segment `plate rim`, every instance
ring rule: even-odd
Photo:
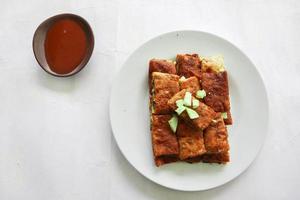
[[[257,158],[261,151],[265,143],[267,136],[269,132],[270,116],[270,112],[269,97],[265,83],[265,82],[259,70],[250,58],[235,44],[227,39],[215,34],[206,31],[198,30],[186,29],[181,30],[175,30],[158,34],[148,39],[133,50],[129,54],[129,55],[124,62],[120,64],[121,66],[115,73],[113,77],[113,81],[111,88],[109,102],[109,117],[112,134],[115,141],[120,151],[129,164],[140,174],[152,182],[165,188],[180,191],[188,192],[205,191],[220,187],[234,180],[241,175],[247,171]],[[254,68],[258,75],[261,80],[264,93],[265,93],[267,114],[266,117],[266,131],[264,135],[262,143],[259,147],[257,152],[253,159],[247,167],[235,175],[231,178],[218,185],[214,186],[207,187],[206,189],[193,189],[195,188],[189,189],[177,188],[165,185],[153,179],[145,174],[140,170],[135,167],[134,165],[128,158],[121,148],[115,134],[113,123],[112,114],[113,105],[112,104],[112,96],[114,89],[117,85],[117,81],[114,81],[118,79],[124,67],[130,58],[137,52],[147,44],[153,40],[171,34],[188,33],[186,32],[192,33],[190,32],[209,35],[225,41],[237,49],[242,55],[246,57]]]

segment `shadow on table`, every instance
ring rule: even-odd
[[[42,69],[38,70],[37,69],[37,73],[35,77],[38,84],[42,87],[49,90],[61,93],[69,93],[75,91],[81,85],[85,82],[86,82],[92,71],[88,69],[89,65],[93,65],[93,61],[91,60],[83,70],[76,74],[72,76],[68,77],[57,77],[49,74]],[[40,68],[37,63],[35,67]]]
[[[220,196],[223,196],[225,192],[228,188],[234,187],[242,178],[243,174],[237,178],[230,182],[224,185],[217,188],[204,191],[194,192],[186,192],[173,190],[159,185],[149,180],[143,176],[132,167],[124,157],[117,146],[114,139],[112,142],[112,148],[114,148],[111,155],[116,157],[115,158],[119,164],[116,167],[120,172],[127,180],[127,184],[131,184],[134,189],[135,187],[138,191],[151,199],[163,200],[170,199],[174,200],[181,199],[186,199],[184,200],[193,199],[202,199],[202,198],[206,200],[210,199],[214,199]]]

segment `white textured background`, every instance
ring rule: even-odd
[[[151,0],[130,0],[126,1],[116,0],[63,1],[59,0],[49,1],[29,0],[25,1],[3,0],[0,3],[0,200],[49,200],[144,199],[186,199],[229,199],[300,199],[300,193],[300,59],[300,1],[296,0],[209,0]],[[270,130],[263,149],[251,167],[237,179],[221,187],[209,191],[188,193],[175,191],[164,188],[149,181],[133,169],[120,153],[112,136],[108,114],[109,93],[113,77],[129,54],[142,43],[158,34],[181,29],[191,29],[207,31],[222,36],[240,47],[253,61],[262,75],[267,88],[270,102]],[[33,33],[38,24],[46,18],[62,12],[70,12],[81,15],[89,21],[94,31],[96,43],[93,55],[88,66],[80,73],[73,77],[61,79],[50,76],[40,69],[34,59],[31,46]]]

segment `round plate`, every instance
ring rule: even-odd
[[[110,117],[113,133],[116,141],[121,151],[134,168],[149,179],[159,184],[172,189],[187,191],[197,191],[209,189],[219,186],[226,183],[240,175],[253,161],[261,148],[267,133],[268,123],[268,101],[265,87],[261,78],[253,63],[250,60],[241,50],[226,40],[209,33],[197,31],[177,31],[158,36],[144,44],[131,54],[123,66],[115,80],[112,89],[110,103]],[[161,167],[156,167],[153,160],[150,127],[150,120],[148,106],[149,100],[147,80],[148,82],[148,66],[149,60],[153,58],[174,59],[178,53],[198,53],[199,55],[206,56],[220,54],[224,54],[225,64],[229,77],[229,86],[231,101],[231,108],[234,124],[228,128],[231,162],[225,165],[199,163],[191,164],[180,162],[165,165]]]

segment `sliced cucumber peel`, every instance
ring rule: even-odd
[[[176,115],[173,115],[173,116],[168,122],[172,131],[175,133],[178,125],[178,119]]]
[[[186,110],[186,107],[182,105],[183,106],[178,106],[178,108],[174,111],[179,115],[184,111]]]
[[[196,94],[196,97],[200,99],[203,99],[206,95],[206,94],[205,90],[198,90]]]
[[[200,103],[198,99],[193,99],[192,102],[192,107],[195,109],[199,107]]]
[[[180,99],[176,101],[177,108],[178,107],[185,105],[184,104],[184,100],[182,99]]]
[[[197,112],[190,108],[186,108],[186,110],[190,119],[194,119],[199,118],[199,116]]]
[[[186,92],[184,98],[184,105],[189,106],[191,106],[192,102],[192,94],[190,92]]]

